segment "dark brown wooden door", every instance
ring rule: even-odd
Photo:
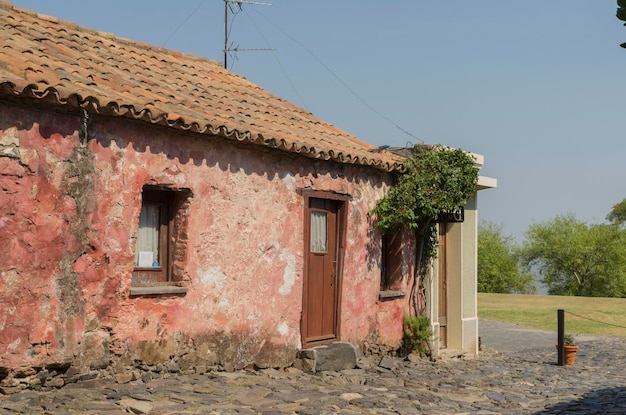
[[[314,198],[310,197],[308,201],[308,208],[306,212],[306,218],[305,245],[306,249],[305,258],[306,263],[304,280],[302,333],[304,346],[331,342],[338,338],[338,322],[339,278],[338,272],[340,208],[342,201]]]
[[[446,240],[447,226],[444,222],[439,225],[438,267],[438,311],[439,333],[439,346],[442,350],[447,347],[447,302],[448,297],[447,286],[447,251]]]

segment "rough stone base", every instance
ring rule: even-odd
[[[348,343],[333,343],[333,344],[321,346],[303,350],[298,353],[298,357],[294,365],[297,368],[306,372],[337,371],[349,369],[354,369],[357,365],[358,349]]]

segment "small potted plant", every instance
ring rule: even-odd
[[[563,338],[564,346],[564,364],[568,366],[572,366],[575,364],[576,354],[578,350],[579,346],[575,344],[575,339],[573,335],[565,333]],[[558,344],[557,347],[558,349]]]

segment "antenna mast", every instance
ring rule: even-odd
[[[230,3],[234,3],[238,6],[241,11],[242,7],[242,4],[256,5],[271,6],[271,4],[252,1],[242,0],[224,0],[224,62],[224,68],[228,70],[227,63],[228,53],[232,51],[245,51],[268,50],[274,50],[272,49],[248,49],[230,48],[228,45],[229,40],[228,23],[228,12],[230,7]]]

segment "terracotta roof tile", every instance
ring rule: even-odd
[[[263,145],[316,158],[335,160],[342,163],[361,164],[389,171],[401,169],[403,158],[388,152],[377,152],[375,147],[315,117],[309,112],[274,95],[208,59],[121,38],[37,13],[0,1],[0,96],[39,98],[46,105],[79,106],[93,112],[137,119],[151,123]]]

